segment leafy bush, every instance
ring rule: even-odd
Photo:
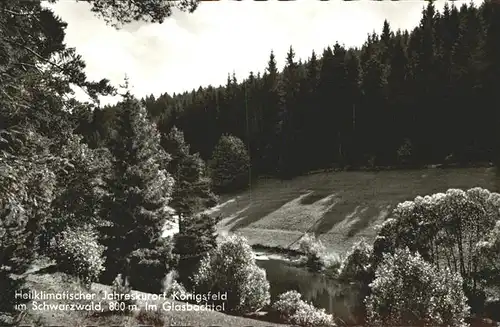
[[[299,251],[303,253],[302,263],[311,270],[317,272],[322,271],[332,277],[337,277],[341,262],[340,257],[334,253],[328,253],[322,242],[312,235],[306,233],[300,240],[298,244],[299,248]]]
[[[372,294],[365,299],[367,312],[367,320],[370,325],[381,326],[466,326],[465,321],[470,309],[466,303],[467,299],[462,289],[462,279],[459,274],[454,274],[448,269],[440,270],[424,260],[419,254],[413,254],[407,249],[397,249],[395,254],[384,254],[384,258],[375,273],[376,278],[370,285]]]
[[[172,253],[173,247],[171,238],[162,238],[157,241],[156,247],[139,249],[132,252],[129,257],[129,271],[130,284],[134,289],[146,292],[156,293],[162,288],[162,280],[169,270],[176,265],[178,260],[177,255]]]
[[[179,256],[179,260],[177,270],[180,276],[180,282],[188,288],[192,288],[192,283],[191,279],[193,275],[197,270],[201,260],[205,254],[217,247],[217,235],[216,230],[217,218],[213,218],[205,214],[201,214],[190,217],[184,217],[180,222],[180,232],[173,237],[174,245],[173,252]]]
[[[163,286],[162,291],[170,297],[172,294],[176,293],[181,294],[186,293],[186,290],[184,286],[176,280],[178,277],[178,272],[174,270],[171,270],[165,277],[163,281]]]
[[[385,221],[380,230],[374,244],[374,268],[382,261],[384,253],[394,253],[395,249],[408,247],[412,252],[419,252],[423,259],[439,267],[446,267],[454,273],[460,274],[464,280],[463,288],[474,311],[480,310],[484,296],[485,287],[496,275],[481,273],[491,269],[491,261],[483,259],[476,245],[486,241],[496,224],[500,219],[500,194],[477,187],[465,191],[458,189],[450,189],[445,193],[438,193],[431,196],[417,197],[412,201],[408,201],[399,204],[393,213],[395,217]]]
[[[401,146],[398,148],[397,153],[397,158],[399,163],[402,164],[406,164],[410,162],[412,154],[412,145],[410,140],[406,138]]]
[[[321,326],[336,326],[333,316],[331,314],[327,314],[324,309],[319,309],[301,299],[302,295],[296,291],[292,290],[279,295],[278,299],[271,308],[279,314],[281,319],[286,323],[302,326],[312,327]]]
[[[319,271],[323,269],[325,265],[323,259],[325,248],[319,239],[318,241],[315,236],[306,233],[300,240],[298,244],[300,250],[305,256],[305,263],[307,267],[314,271]]]
[[[27,292],[28,290],[24,288],[24,280],[15,278],[11,275],[9,269],[4,266],[0,266],[0,326],[9,326],[15,324],[19,319],[19,314],[21,313],[14,310],[15,306],[22,303],[25,304],[30,301],[14,296],[18,291]]]
[[[90,227],[80,227],[76,228],[69,228],[65,230],[59,235],[54,238],[52,244],[53,251],[50,257],[55,260],[59,268],[64,272],[77,277],[85,284],[87,285],[97,280],[100,274],[104,269],[104,260],[103,256],[104,248],[98,241],[98,234]]]
[[[129,313],[131,304],[132,305],[136,303],[131,297],[131,292],[132,290],[128,282],[127,278],[123,279],[121,274],[118,274],[114,280],[112,286],[112,291],[113,295],[118,296],[118,298],[110,302],[113,302],[114,311],[122,313]]]
[[[495,286],[500,287],[500,220],[497,221],[495,226],[483,241],[477,243],[476,248],[477,256],[483,268],[479,273],[479,276],[482,280],[482,284],[489,286]]]
[[[165,326],[165,318],[161,310],[156,310],[152,311],[152,310],[141,309],[137,314],[136,318],[141,325],[148,326],[161,327]]]
[[[215,250],[207,254],[201,261],[199,269],[196,273],[193,278],[194,289],[201,293],[211,291],[212,293],[217,292],[227,292],[226,310],[231,312],[246,313],[254,311],[261,308],[270,303],[269,283],[266,279],[265,271],[256,265],[252,249],[245,238],[236,235],[232,235],[224,238]]]
[[[186,294],[187,292],[183,285],[178,282],[175,279],[169,286],[168,288],[165,288],[165,294],[166,292],[167,296],[171,296],[174,294]]]
[[[222,192],[226,192],[233,191],[245,188],[248,184],[248,173],[250,166],[250,158],[245,145],[242,140],[234,136],[228,135],[223,135],[219,140],[213,151],[210,165],[212,178],[212,184],[215,191]]]
[[[367,283],[371,282],[372,268],[372,252],[373,250],[371,246],[363,240],[362,240],[354,245],[344,259],[340,268],[339,278],[344,280],[357,281],[363,283]]]

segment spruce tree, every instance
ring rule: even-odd
[[[298,95],[300,88],[299,80],[298,64],[295,60],[295,52],[291,46],[287,54],[286,64],[279,84],[280,106],[280,119],[277,128],[277,134],[280,142],[278,162],[278,167],[279,175],[286,178],[292,177],[298,170],[296,159],[296,153],[294,148],[297,135],[295,127],[297,123],[297,116],[298,112],[297,103]]]
[[[103,228],[103,242],[107,247],[105,255],[107,259],[105,277],[106,281],[112,280],[119,273],[128,274],[128,262],[132,253],[137,250],[154,248],[161,234],[164,223],[170,218],[167,212],[167,205],[171,196],[173,185],[173,178],[164,169],[169,157],[160,145],[160,136],[155,126],[146,119],[146,111],[127,89],[122,102],[118,104],[117,137],[110,143],[110,150],[114,157],[112,178],[108,180],[109,194],[106,202],[105,213],[109,224]]]
[[[279,121],[279,98],[278,89],[279,73],[274,53],[271,51],[265,76],[263,77],[264,89],[263,128],[262,126],[263,134],[259,147],[262,149],[261,162],[259,170],[265,173],[275,173],[277,166],[277,156],[279,145],[279,139],[276,133],[276,127]]]
[[[211,190],[211,180],[207,173],[204,161],[200,157],[197,153],[191,155],[189,145],[185,143],[183,132],[174,126],[169,133],[164,138],[162,144],[165,150],[171,155],[171,159],[167,165],[167,169],[174,178],[175,182],[172,195],[172,199],[169,205],[174,209],[181,220],[184,217],[188,217],[203,209],[205,209],[215,204],[216,200],[216,196]]]

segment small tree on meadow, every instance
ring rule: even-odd
[[[219,140],[213,152],[210,166],[212,175],[212,181],[214,189],[219,192],[228,192],[242,189],[248,185],[248,175],[250,167],[250,158],[245,145],[242,140],[234,136],[228,135],[223,135]]]

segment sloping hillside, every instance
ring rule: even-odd
[[[295,249],[297,240],[306,232],[314,232],[330,250],[343,253],[356,241],[363,237],[372,241],[376,232],[374,227],[383,221],[399,202],[412,199],[419,195],[424,195],[445,191],[450,188],[469,188],[478,186],[494,190],[495,176],[493,168],[436,169],[400,171],[323,173],[299,177],[289,181],[261,180],[253,189],[232,197],[226,197],[219,206],[208,210],[212,214],[221,214],[223,218],[218,227],[221,232],[236,232],[246,236],[251,244]]]

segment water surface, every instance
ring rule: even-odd
[[[355,305],[359,293],[357,285],[343,284],[336,280],[328,278],[324,275],[311,272],[304,268],[294,266],[285,260],[275,259],[257,260],[257,265],[266,270],[266,274],[270,285],[271,300],[275,301],[278,295],[290,290],[295,290],[303,295],[303,299],[314,304],[316,307],[323,308],[329,313],[349,324],[355,324],[357,321],[355,311]]]

